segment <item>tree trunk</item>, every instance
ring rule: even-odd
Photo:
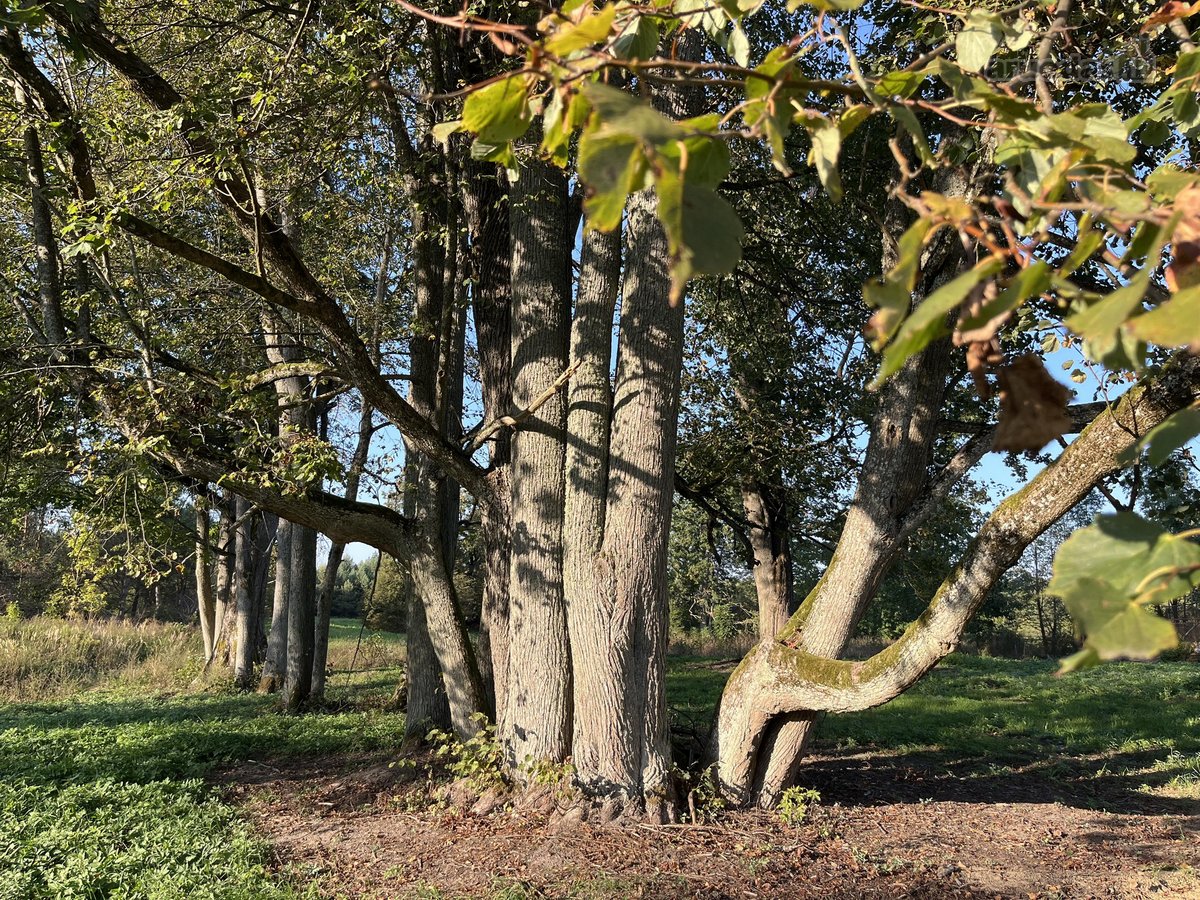
[[[207,501],[199,491],[194,500],[196,541],[195,576],[198,612],[201,629],[204,664],[206,668],[214,657],[217,625],[217,605],[212,573],[212,556],[209,531],[210,527]]]
[[[774,640],[782,632],[795,609],[795,595],[793,579],[793,563],[790,538],[790,521],[783,490],[756,479],[748,479],[742,487],[743,510],[748,523],[747,536],[753,556],[753,573],[758,609],[758,635],[760,640]]]
[[[338,572],[344,556],[345,544],[334,540],[327,557],[324,576],[318,597],[314,641],[312,688],[312,700],[317,703],[324,698],[332,600],[336,589]],[[347,471],[345,497],[349,501],[357,501],[362,472],[368,459],[371,440],[374,432],[372,407],[364,401],[361,407],[356,445]]]
[[[233,662],[235,686],[246,691],[251,687],[257,650],[259,626],[257,605],[254,601],[253,586],[253,524],[249,515],[250,503],[239,496],[234,503],[238,522],[235,535],[233,588],[235,617],[233,637]]]
[[[276,561],[272,613],[267,648],[258,690],[265,693],[273,693],[282,686],[287,660],[289,605],[294,592],[291,578],[293,567],[293,525],[285,520],[280,520],[277,527],[275,550]]]
[[[283,686],[283,706],[286,711],[296,713],[308,705],[312,684],[314,635],[315,631],[316,555],[317,533],[313,528],[292,524],[290,531],[291,550],[290,597],[287,606],[286,668]]]
[[[529,761],[561,762],[570,754],[570,662],[562,581],[565,405],[561,392],[556,392],[514,429],[511,445],[511,550],[509,580],[509,665],[506,704],[500,715],[499,733],[509,766],[516,772]],[[513,408],[523,411],[566,370],[570,303],[568,275],[570,245],[566,239],[567,184],[565,174],[552,165],[531,159],[523,163],[511,200],[513,338],[512,342]]]
[[[727,683],[719,711],[713,751],[722,788],[737,803],[783,789],[797,762],[797,744],[786,747],[768,737],[781,719],[802,729],[820,712],[849,712],[883,704],[911,686],[957,645],[964,627],[1002,574],[1014,563],[1029,544],[1084,498],[1100,480],[1120,469],[1120,455],[1150,429],[1200,394],[1200,360],[1186,359],[1153,382],[1129,391],[1115,408],[1100,415],[1053,463],[995,510],[922,614],[895,643],[866,661],[855,662],[832,659],[811,650],[844,638],[855,617],[846,613],[861,608],[864,598],[849,591],[841,596],[842,611],[804,643],[797,632],[816,611],[816,603],[832,604],[840,600],[833,592],[836,576],[852,584],[857,572],[834,576],[848,557],[866,558],[870,545],[848,528],[826,575],[795,616],[781,642],[761,643],[749,653]],[[883,496],[876,511],[885,518],[898,496],[885,481],[875,485]],[[859,517],[857,528],[869,528],[865,540],[888,543],[886,528],[871,527]],[[886,427],[871,439],[882,443],[895,437]],[[915,520],[912,511],[899,531],[902,538]],[[864,497],[860,511],[870,505]]]
[[[512,396],[510,277],[510,222],[507,185],[502,183],[503,173],[493,165],[467,162],[464,171],[464,210],[468,235],[472,309],[475,328],[484,422],[492,422],[508,412]],[[482,596],[480,653],[482,667],[486,670],[491,708],[502,711],[506,705],[509,664],[509,579],[511,536],[511,513],[508,507],[509,490],[510,431],[502,428],[487,440],[492,487],[492,501],[481,505],[481,528],[485,559]]]
[[[221,495],[217,533],[217,553],[215,577],[216,608],[215,613],[215,629],[213,639],[214,652],[212,659],[224,666],[232,665],[231,647],[236,608],[232,600],[235,566],[235,503],[229,492],[225,491]]]

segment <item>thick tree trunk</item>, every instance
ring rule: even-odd
[[[800,725],[820,713],[862,710],[887,702],[912,685],[955,647],[967,622],[996,582],[1032,541],[1083,499],[1100,480],[1120,469],[1119,457],[1150,429],[1200,394],[1200,360],[1185,359],[1155,380],[1126,394],[1115,408],[1098,416],[1054,463],[996,509],[922,614],[893,645],[863,662],[838,661],[815,653],[809,647],[829,646],[848,631],[844,612],[815,634],[809,645],[788,640],[757,645],[732,675],[723,694],[715,734],[714,756],[723,790],[735,801],[746,802],[755,792],[782,789],[787,774],[773,780],[765,772],[775,766],[785,774],[794,766],[795,755],[783,759],[778,741],[772,746],[768,734],[781,717],[801,716]],[[803,627],[815,604],[838,602],[831,589],[819,587],[795,616],[788,631]],[[841,598],[843,609],[860,607],[861,596],[848,593]],[[851,540],[847,553],[861,556],[869,545]],[[905,535],[914,518],[912,512],[900,533]],[[890,500],[878,510],[886,516]],[[878,530],[867,532],[879,541]],[[830,569],[842,552],[841,544]]]
[[[316,555],[317,533],[313,528],[292,524],[291,529],[291,551],[290,596],[287,606],[286,668],[283,686],[283,708],[289,712],[296,712],[306,707],[309,701],[312,683],[316,593]]]
[[[500,715],[500,737],[509,766],[517,772],[528,761],[562,762],[570,753],[570,661],[562,580],[565,402],[558,391],[515,428],[511,444],[511,542],[508,631],[510,660],[506,704]],[[511,210],[513,335],[512,339],[513,405],[516,411],[528,408],[566,370],[570,304],[566,176],[553,165],[530,159],[522,164],[520,177],[513,187]]]
[[[793,579],[793,562],[790,540],[790,522],[786,500],[782,490],[757,479],[748,479],[742,487],[743,510],[748,524],[747,535],[753,557],[753,573],[758,609],[758,635],[760,640],[774,640],[782,632],[795,609],[795,595]]]
[[[227,490],[221,496],[217,534],[217,553],[215,579],[216,605],[213,660],[224,666],[232,666],[232,645],[236,608],[233,598],[233,590],[236,556],[235,549],[236,535],[234,527],[235,517],[235,501]]]
[[[573,756],[579,783],[590,793],[645,806],[650,818],[663,822],[674,816],[669,733],[665,693],[665,657],[668,639],[666,552],[671,518],[683,344],[684,304],[670,305],[667,242],[656,216],[654,194],[644,191],[631,197],[626,212],[625,265],[615,383],[609,403],[608,374],[612,300],[618,268],[616,248],[600,236],[588,236],[572,348],[573,362],[581,365],[572,388],[567,488],[568,603],[575,687]],[[695,115],[700,97],[695,92],[667,90],[658,101],[673,118]],[[699,36],[691,31],[681,34],[676,51],[686,59],[699,50]]]
[[[289,604],[294,593],[291,579],[293,567],[293,525],[285,520],[280,520],[277,529],[275,547],[275,573],[272,612],[267,648],[258,690],[265,693],[273,693],[282,686],[287,660]]]

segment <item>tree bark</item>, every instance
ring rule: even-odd
[[[253,525],[251,521],[249,501],[239,497],[235,501],[235,511],[238,522],[236,528],[234,548],[234,573],[233,584],[235,619],[233,639],[233,662],[235,686],[246,691],[251,687],[257,655],[259,627],[258,610],[253,591]]]
[[[291,526],[291,549],[290,596],[287,607],[286,669],[283,686],[283,706],[286,711],[294,713],[306,707],[309,701],[312,683],[316,593],[316,555],[317,533],[313,528],[295,524]]]
[[[198,491],[194,500],[196,542],[195,573],[198,613],[201,629],[204,666],[207,667],[213,659],[217,634],[217,604],[213,581],[212,564],[212,554],[209,535],[210,525],[207,500]]]
[[[518,772],[529,761],[562,762],[570,752],[570,662],[562,581],[565,402],[558,391],[515,429],[511,440],[511,550],[509,580],[509,665],[506,704],[500,716],[499,733],[509,767]],[[513,338],[512,343],[513,405],[517,411],[527,408],[566,370],[570,303],[566,233],[567,187],[565,173],[550,164],[530,159],[523,163],[511,200]]]
[[[723,694],[715,734],[714,755],[722,788],[735,802],[748,802],[757,787],[764,791],[783,785],[782,779],[770,784],[761,772],[775,761],[767,754],[773,749],[764,739],[778,718],[801,715],[807,721],[820,712],[849,712],[883,704],[911,686],[957,645],[966,624],[996,582],[1032,541],[1088,495],[1099,481],[1121,468],[1120,455],[1156,424],[1200,396],[1200,359],[1178,359],[1165,374],[1128,392],[1113,409],[1096,418],[1056,461],[995,510],[922,614],[894,644],[862,663],[830,659],[808,649],[836,636],[847,627],[837,620],[808,645],[787,640],[757,645],[732,675]],[[813,608],[807,599],[790,625],[800,627]],[[860,596],[846,594],[841,603],[854,609],[860,605]],[[812,598],[829,604],[837,599],[828,592]],[[793,757],[779,765],[793,765]]]
[[[287,663],[289,605],[294,592],[292,583],[293,559],[293,526],[285,520],[280,520],[277,529],[275,547],[275,574],[272,613],[267,648],[258,690],[265,693],[273,693],[282,686]]]

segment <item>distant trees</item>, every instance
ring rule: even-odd
[[[264,658],[289,710],[319,699],[325,639],[348,542],[368,543],[388,559],[383,588],[407,604],[409,732],[443,721],[465,738],[491,717],[513,779],[571,758],[578,783],[611,816],[623,808],[662,821],[675,814],[663,669],[671,610],[668,591],[717,590],[675,615],[713,621],[744,608],[729,573],[750,576],[760,639],[728,682],[710,749],[721,787],[736,802],[771,801],[794,779],[818,715],[887,703],[948,654],[1000,578],[1047,529],[1143,451],[1169,457],[1200,396],[1197,360],[1146,348],[1195,344],[1182,326],[1194,289],[1195,175],[1164,159],[1195,139],[1194,46],[1177,16],[1153,40],[1175,69],[1154,80],[1053,89],[1045,65],[1057,46],[1100,50],[1140,25],[1092,10],[952,12],[875,2],[858,12],[800,9],[569,4],[543,17],[495,3],[475,13],[342,3],[245,7],[208,0],[188,5],[30,3],[0,11],[3,169],[3,274],[12,303],[2,320],[25,467],[61,435],[90,496],[118,477],[90,461],[118,455],[133,497],[162,497],[141,520],[186,522],[210,658],[252,688]],[[1159,650],[1169,635],[1136,641],[1147,603],[1196,579],[1189,537],[1149,534],[1127,516],[1072,543],[1054,584],[1088,633],[1082,662]],[[1065,434],[1079,434],[1054,462],[977,524],[962,501],[966,475],[988,450],[1032,451]],[[844,659],[847,643],[876,600],[903,593],[916,614],[892,645],[865,662]],[[1075,405],[1038,356],[1080,347],[1112,402]],[[1089,590],[1088,559],[1111,557],[1115,545],[1137,561]],[[994,54],[1013,64],[1032,46],[1036,68],[1014,79],[984,69]],[[1157,558],[1137,547],[1171,547],[1166,582],[1132,576]],[[713,567],[694,551],[702,539],[741,558]],[[676,489],[691,505],[671,544]],[[319,584],[316,532],[333,543]],[[1136,370],[1142,380],[1118,399],[1115,385]]]

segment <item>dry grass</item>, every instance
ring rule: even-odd
[[[182,686],[199,672],[200,641],[194,630],[182,625],[151,622],[137,624],[110,620],[87,621],[39,617],[18,620],[0,619],[0,703],[61,698],[100,686],[139,685],[154,689]]]

